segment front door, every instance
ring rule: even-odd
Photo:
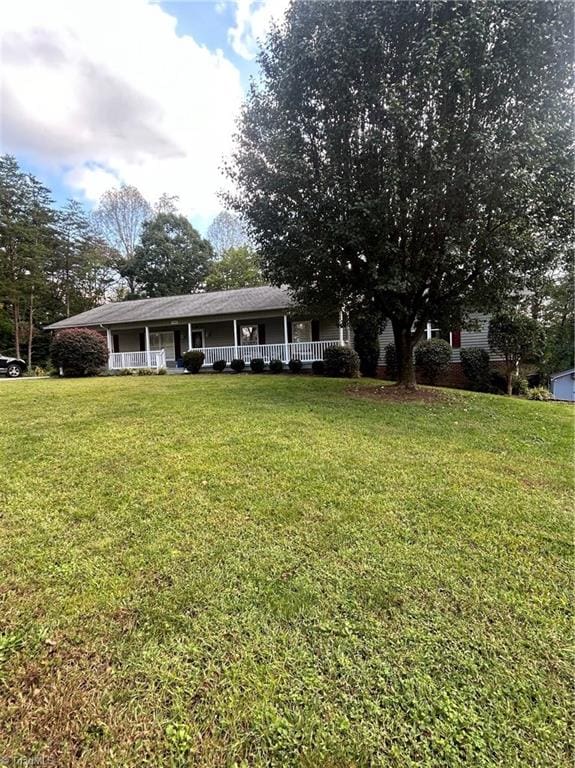
[[[204,348],[204,330],[192,330],[191,338],[192,342],[192,348]]]

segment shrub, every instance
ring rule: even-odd
[[[183,355],[183,361],[185,369],[189,372],[195,374],[199,372],[205,360],[205,355],[203,351],[196,349],[186,351]]]
[[[323,360],[314,360],[311,366],[313,375],[322,376],[325,374],[325,364]]]
[[[527,395],[528,390],[529,386],[527,379],[521,376],[515,374],[512,378],[512,392],[514,395],[523,396]]]
[[[324,354],[325,372],[326,376],[337,377],[358,378],[360,370],[360,362],[359,357],[356,351],[345,347],[335,346],[326,348]]]
[[[498,370],[494,369],[489,372],[489,391],[493,394],[500,394],[502,395],[506,393],[507,384],[505,375],[504,375]]]
[[[463,374],[467,379],[472,390],[481,392],[488,391],[490,374],[489,367],[489,353],[484,349],[476,347],[462,348],[460,354],[461,363]]]
[[[117,375],[122,376],[129,376],[136,375],[137,372],[136,369],[127,368],[123,368],[118,371]]]
[[[156,374],[160,376],[161,375],[167,375],[167,369],[162,367],[156,370]]]
[[[527,390],[527,398],[530,400],[546,401],[554,399],[552,393],[544,386],[537,386]]]
[[[242,359],[235,359],[231,361],[230,366],[236,373],[239,373],[243,371],[245,367],[245,361]]]
[[[422,342],[415,347],[415,362],[417,367],[431,384],[435,383],[442,373],[446,371],[449,366],[451,359],[451,348],[448,342],[442,339],[433,338]]]
[[[212,367],[215,372],[221,372],[225,369],[227,365],[227,361],[225,360],[218,360],[213,362]]]
[[[253,358],[250,362],[250,367],[253,373],[262,373],[265,369],[265,363],[264,359],[260,358]]]
[[[385,356],[386,378],[393,380],[397,380],[398,376],[397,360],[395,348],[395,344],[390,344],[386,346],[384,352]]]
[[[282,373],[284,366],[282,361],[278,359],[272,359],[269,363],[269,370],[273,373]]]
[[[154,375],[155,371],[150,368],[141,368],[137,369],[137,375],[140,376],[147,376]]]
[[[107,364],[108,354],[106,339],[95,330],[78,328],[74,329],[68,329],[58,332],[53,339],[50,346],[50,355],[53,366],[57,368],[62,368],[65,376],[89,376],[94,375]]]
[[[303,364],[301,360],[297,359],[291,359],[288,364],[289,370],[294,374],[300,374],[303,368]]]
[[[358,353],[360,360],[360,371],[363,376],[372,377],[376,377],[379,359],[380,347],[379,342],[380,322],[369,317],[361,317],[356,320],[354,324],[354,349]]]

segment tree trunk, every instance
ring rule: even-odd
[[[14,323],[15,345],[15,356],[20,359],[20,314],[19,299],[15,299],[13,311],[14,317]]]
[[[392,321],[398,374],[397,381],[397,385],[407,389],[416,389],[415,365],[414,367],[413,351],[416,342],[411,331],[411,327],[404,327],[400,323]]]
[[[29,316],[28,339],[28,352],[27,356],[28,370],[30,371],[32,367],[32,358],[33,336],[33,315],[34,293],[34,289],[32,285],[30,296]]]
[[[508,369],[506,372],[507,388],[507,394],[508,396],[512,396],[512,392],[513,384],[512,385],[513,374],[512,370]]]

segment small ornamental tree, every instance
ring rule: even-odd
[[[439,377],[448,369],[451,359],[451,348],[448,342],[442,339],[433,338],[422,342],[415,348],[415,358],[416,368],[420,370],[431,384],[435,384]]]
[[[493,316],[489,324],[488,339],[490,347],[504,356],[507,394],[511,396],[513,388],[513,377],[522,362],[533,361],[539,359],[543,351],[544,343],[544,333],[540,324],[534,319],[516,312],[502,312]]]
[[[52,340],[50,348],[50,357],[54,368],[61,368],[66,376],[88,376],[95,375],[101,368],[105,367],[108,359],[108,351],[106,339],[95,330],[77,328],[63,330],[57,333]]]

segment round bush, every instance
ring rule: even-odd
[[[189,372],[195,374],[199,372],[204,362],[205,358],[204,352],[198,349],[193,349],[185,352],[182,357],[185,369]]]
[[[236,373],[239,373],[243,371],[245,367],[245,361],[242,359],[235,359],[231,361],[230,366]]]
[[[260,373],[264,372],[265,368],[265,363],[264,359],[260,358],[253,358],[250,362],[250,367],[253,373]]]
[[[475,391],[488,391],[490,383],[489,354],[485,349],[475,347],[461,348],[460,355],[462,370],[469,383],[471,389]]]
[[[346,347],[336,346],[326,348],[324,353],[325,375],[333,377],[340,377],[355,378],[359,377],[360,369],[360,362],[359,355],[353,350]]]
[[[397,380],[398,376],[397,359],[395,348],[395,344],[390,344],[385,347],[385,357],[386,377],[391,380]]]
[[[422,342],[415,347],[415,362],[417,367],[431,384],[435,383],[442,373],[448,369],[451,361],[451,348],[448,342],[442,339],[434,338]]]
[[[528,389],[527,394],[527,398],[530,400],[546,401],[554,399],[552,393],[544,386],[539,386]]]
[[[303,364],[301,360],[297,359],[291,359],[288,364],[290,371],[294,374],[300,374],[303,368]]]
[[[108,349],[105,337],[95,330],[77,328],[60,331],[54,337],[50,346],[50,355],[53,366],[57,368],[62,368],[65,376],[89,376],[96,375],[100,369],[106,366],[108,359]]]
[[[323,376],[325,373],[325,364],[323,360],[317,360],[312,362],[312,374],[319,376]]]
[[[212,365],[213,370],[217,372],[221,372],[225,369],[227,365],[227,361],[225,360],[216,360]]]
[[[282,361],[278,359],[272,359],[269,363],[269,369],[273,374],[280,373],[283,371],[284,366]]]

